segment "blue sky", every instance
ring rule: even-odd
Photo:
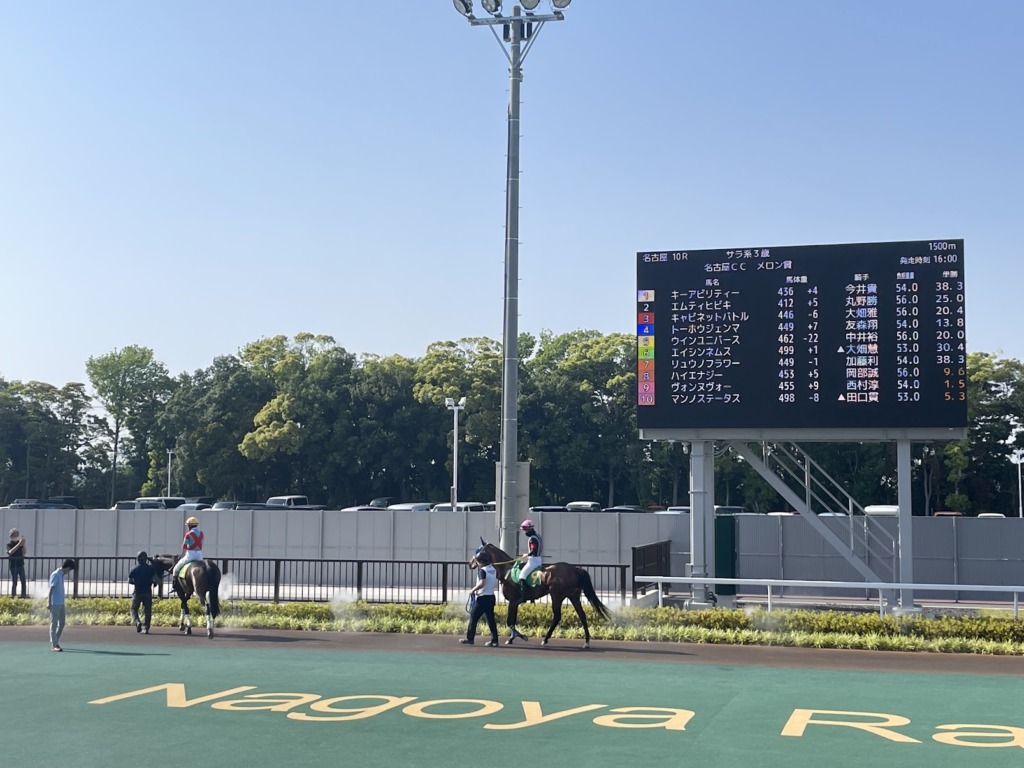
[[[0,376],[9,380],[85,381],[85,359],[131,344],[149,345],[173,373],[196,370],[260,337],[306,331],[331,335],[350,352],[421,356],[432,341],[502,334],[507,61],[488,30],[469,26],[447,0],[344,2],[43,1],[0,4],[0,261],[4,318],[0,339]],[[1014,0],[796,1],[574,0],[563,22],[547,25],[523,65],[520,330],[635,332],[635,251],[946,238],[965,238],[969,348],[1022,359],[1020,246],[1024,240],[1024,105],[1019,46],[1024,4]]]

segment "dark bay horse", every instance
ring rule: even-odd
[[[192,625],[188,602],[193,595],[197,597],[206,614],[207,637],[214,637],[214,621],[220,612],[218,590],[221,579],[221,573],[214,560],[199,560],[188,563],[182,576],[172,575],[173,588],[181,603],[179,631],[183,631],[188,635],[192,635]],[[171,555],[154,556],[151,561],[159,576],[170,571],[177,559]]]
[[[591,637],[587,620],[581,601],[582,592],[600,617],[606,619],[609,615],[609,610],[598,597],[589,574],[585,569],[563,562],[540,566],[541,582],[538,586],[528,588],[525,598],[532,601],[550,594],[553,615],[551,623],[542,640],[542,645],[546,645],[561,619],[562,605],[566,597],[570,600],[582,624],[585,636],[584,648],[589,650]],[[493,544],[485,543],[481,537],[481,547],[477,549],[469,563],[470,567],[480,567],[476,559],[482,553],[486,552],[495,569],[497,578],[501,582],[503,595],[509,604],[507,623],[512,633],[506,644],[511,645],[516,637],[527,639],[515,628],[518,611],[519,585],[509,577],[515,559]]]

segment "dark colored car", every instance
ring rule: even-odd
[[[58,504],[69,505],[75,508],[83,508],[78,497],[74,496],[63,495],[61,496],[51,496],[46,501],[47,504],[53,503]]]

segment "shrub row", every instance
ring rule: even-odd
[[[881,616],[876,614],[795,610],[725,609],[686,611],[673,608],[626,608],[615,611],[606,622],[587,611],[592,636],[598,639],[746,644],[1024,655],[1024,621],[1007,616],[945,616],[940,618]],[[463,606],[348,603],[288,603],[280,604],[235,601],[224,603],[219,625],[246,628],[458,634],[464,631],[467,618]],[[122,625],[130,624],[128,599],[97,598],[68,601],[69,624]],[[46,610],[43,602],[0,598],[0,625],[25,625],[46,623]],[[518,626],[531,635],[544,632],[551,619],[550,606],[528,604],[520,608]],[[178,624],[180,604],[174,599],[154,601],[153,623],[165,626]],[[573,610],[565,610],[556,637],[583,637],[581,625]],[[496,612],[500,626],[505,625],[505,605],[499,605]],[[194,623],[202,622],[198,602],[193,601]]]

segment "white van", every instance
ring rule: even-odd
[[[689,514],[691,510],[689,506],[670,506],[666,509],[658,510],[653,511],[655,515],[668,515]]]
[[[899,512],[899,505],[869,505],[864,507],[864,514],[870,516],[898,516]]]
[[[480,511],[486,511],[484,503],[479,502],[457,502],[457,511],[471,511],[475,512]],[[451,502],[447,503],[437,504],[432,507],[432,511],[437,511],[450,512],[452,508]]]
[[[572,501],[565,505],[567,511],[574,512],[601,512],[603,509],[599,503],[594,501]]]
[[[141,499],[143,500],[126,500],[118,501],[110,508],[113,510],[129,510],[152,509],[168,509],[162,501]]]
[[[431,511],[432,505],[427,502],[414,502],[412,503],[402,503],[392,504],[386,507],[387,510],[401,511],[424,512]]]

